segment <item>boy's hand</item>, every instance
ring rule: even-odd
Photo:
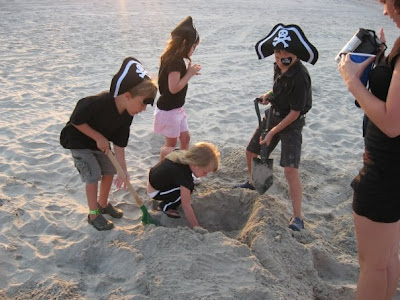
[[[106,154],[107,156],[110,150],[109,142],[105,137],[101,135],[96,140],[96,144],[99,150],[100,150]]]
[[[117,190],[120,190],[121,188],[122,187],[125,191],[127,187],[125,182],[118,174],[114,182],[115,185]],[[130,178],[129,174],[126,174],[125,172],[125,175],[128,182],[130,179]]]
[[[270,143],[274,135],[272,131],[271,133],[271,130],[269,131],[268,132],[264,139],[262,140],[261,136],[260,139],[260,145],[265,144],[268,146]]]
[[[269,96],[267,92],[266,94],[264,94],[258,97],[259,100],[260,98],[260,103],[264,105],[267,105],[269,102]]]

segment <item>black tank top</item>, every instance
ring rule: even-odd
[[[400,135],[394,138],[390,138],[385,134],[370,120],[368,120],[364,139],[365,143],[366,153],[364,163],[367,165],[373,165],[377,168],[384,172],[379,174],[385,174],[391,176],[399,172],[400,164]],[[383,101],[386,101],[387,96],[394,68],[394,62],[390,65],[385,61],[374,68],[371,72],[369,79],[369,88],[373,94]]]

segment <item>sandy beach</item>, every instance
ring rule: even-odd
[[[184,1],[162,0],[90,0],[86,1],[0,0],[0,299],[245,299],[354,300],[359,269],[351,206],[352,196],[351,181],[361,167],[363,150],[362,115],[342,81],[334,59],[337,53],[359,28],[385,29],[389,50],[400,33],[390,19],[382,15],[382,6],[376,0],[248,0],[192,0]],[[191,60],[202,65],[201,75],[190,80],[185,106],[193,142],[206,141],[216,144],[221,152],[221,166],[219,171],[206,177],[193,194],[193,207],[204,229],[189,229],[185,219],[170,219],[154,210],[146,192],[146,180],[149,169],[158,161],[163,138],[153,133],[153,107],[134,117],[126,158],[132,184],[161,226],[143,225],[140,220],[142,213],[129,192],[112,190],[109,201],[124,210],[123,219],[114,219],[115,230],[100,233],[87,223],[87,206],[84,188],[69,152],[59,145],[59,134],[79,99],[109,89],[110,82],[125,57],[137,57],[153,76],[157,76],[160,56],[170,36],[170,30],[188,15],[192,15],[201,40]],[[307,115],[303,136],[303,148],[300,172],[303,185],[303,211],[306,229],[296,233],[287,228],[291,207],[286,180],[279,164],[280,146],[271,154],[274,161],[274,184],[263,196],[251,190],[232,189],[233,185],[246,180],[245,147],[258,123],[253,104],[254,98],[271,89],[273,79],[273,57],[258,60],[253,46],[278,23],[299,25],[319,51],[319,59],[315,66],[306,64],[313,82],[313,107]],[[394,299],[400,300],[400,287]]]

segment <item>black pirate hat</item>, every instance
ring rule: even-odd
[[[275,49],[281,49],[294,54],[300,59],[313,65],[317,62],[318,58],[318,51],[307,39],[300,27],[292,24],[290,25],[276,24],[268,35],[257,43],[255,47],[258,58],[261,59],[269,56],[273,54]]]
[[[193,23],[193,20],[191,16],[187,16],[181,23],[177,25],[173,31],[171,33],[172,38],[177,37],[175,36],[181,37],[188,40],[189,42],[193,44],[198,40],[199,36],[197,31]]]
[[[117,74],[114,75],[111,82],[110,89],[110,93],[115,97],[128,91],[137,85],[145,80],[151,80],[147,72],[143,67],[140,62],[140,61],[132,57],[127,57],[129,58],[125,58],[120,69]]]

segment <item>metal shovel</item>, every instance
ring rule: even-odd
[[[269,159],[267,156],[268,151],[267,148],[267,144],[261,145],[260,158],[253,158],[252,165],[252,170],[251,179],[253,184],[255,188],[260,194],[264,194],[270,187],[273,183],[273,159]],[[266,128],[262,128],[261,118],[259,109],[259,105],[260,99],[256,98],[254,102],[257,115],[262,139],[264,139],[269,129],[269,124],[272,112],[272,108],[271,106],[268,112]]]

